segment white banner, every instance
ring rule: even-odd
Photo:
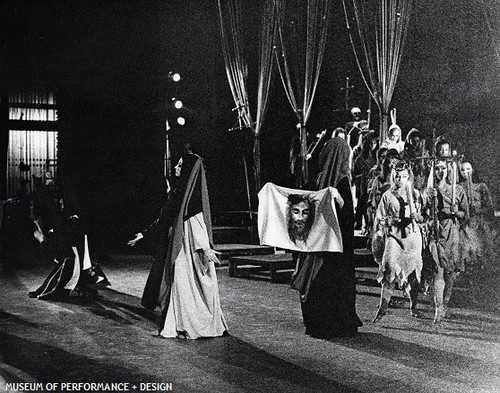
[[[261,244],[272,246],[294,251],[311,252],[343,252],[342,238],[336,210],[335,200],[343,207],[343,201],[336,188],[330,187],[317,191],[298,190],[277,186],[271,183],[266,183],[259,193],[258,224],[259,236]]]

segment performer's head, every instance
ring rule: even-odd
[[[399,160],[395,162],[393,169],[394,169],[392,179],[393,188],[398,189],[405,187],[409,181],[411,177],[411,173],[408,165],[404,160]]]
[[[174,169],[174,173],[176,177],[180,177],[183,163],[183,158],[181,157],[176,165],[175,165]]]
[[[314,201],[310,200],[307,195],[290,194],[288,198],[287,209],[287,222],[289,237],[295,244],[297,240],[305,242],[309,235],[310,230],[314,221],[315,211],[315,205]]]
[[[412,149],[416,150],[420,149],[422,141],[422,136],[419,130],[415,128],[412,128],[409,132],[406,138],[405,143],[405,148],[408,149]]]
[[[375,131],[369,131],[365,133],[364,133],[362,138],[362,142],[363,150],[364,151],[374,152],[378,147],[378,139],[376,134]]]
[[[359,121],[361,118],[361,109],[357,107],[353,107],[351,110],[351,114],[353,118],[355,121]]]
[[[388,132],[388,139],[391,141],[396,143],[401,141],[402,136],[402,132],[400,127],[398,125],[394,124],[390,126]]]
[[[447,179],[448,173],[448,166],[446,160],[438,160],[435,165],[435,175],[437,180],[440,181]]]
[[[340,127],[336,127],[332,134],[332,138],[337,137],[339,137],[345,140],[346,138],[345,129]]]
[[[473,171],[474,173],[473,168],[470,162],[466,161],[465,161],[461,163],[460,168],[460,174],[463,180],[468,180],[470,181],[472,179]]]
[[[386,151],[384,161],[383,159],[382,166],[382,177],[387,180],[390,180],[390,177],[389,177],[391,173],[393,168],[400,158],[399,154],[397,150],[391,148]]]
[[[451,155],[451,146],[450,142],[443,137],[441,137],[436,141],[435,148],[435,152],[437,157],[450,157]]]
[[[388,150],[387,147],[380,147],[377,151],[377,152],[376,156],[378,165],[382,165],[384,161]]]

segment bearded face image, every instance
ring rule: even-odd
[[[307,196],[295,195],[290,195],[288,198],[287,213],[287,219],[288,233],[291,240],[295,243],[298,241],[306,242],[311,228],[314,221],[314,211],[315,209],[314,202],[310,201]]]

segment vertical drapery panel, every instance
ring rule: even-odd
[[[412,0],[343,0],[346,23],[356,60],[363,79],[380,112],[380,130],[381,140],[385,140],[387,135],[389,110],[397,79],[412,6]]]
[[[275,0],[278,19],[278,37],[275,52],[279,72],[288,100],[299,122],[300,142],[300,160],[301,166],[300,185],[304,186],[308,180],[308,174],[306,156],[307,152],[306,127],[310,114],[318,82],[325,49],[331,0]]]
[[[273,0],[266,0],[262,15],[259,44],[259,54],[258,85],[255,123],[253,119],[252,112],[249,103],[249,95],[247,82],[248,64],[243,57],[242,52],[244,44],[242,40],[241,26],[242,10],[240,0],[218,0],[219,22],[223,53],[227,77],[234,101],[238,112],[239,126],[248,128],[252,130],[254,137],[253,157],[254,161],[253,167],[256,191],[260,189],[261,185],[260,142],[260,136],[266,112],[269,93],[272,77],[272,63],[276,21],[275,20],[275,6]]]
[[[492,44],[493,49],[497,62],[497,72],[500,77],[500,0],[480,0],[480,5],[490,37]]]

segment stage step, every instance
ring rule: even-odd
[[[283,253],[279,254],[260,255],[246,256],[238,256],[230,257],[229,262],[229,277],[238,277],[238,273],[248,275],[270,279],[272,283],[278,282],[279,274],[284,273],[292,273],[295,267],[291,253]]]
[[[354,239],[354,243],[353,245],[355,249],[359,249],[366,248],[369,237],[365,235],[362,235],[360,231],[355,231]]]
[[[252,243],[255,239],[255,235],[252,227],[234,226],[213,226],[212,230],[214,243],[220,244],[239,243],[243,244],[246,243]]]
[[[220,258],[222,265],[227,265],[229,258],[235,256],[262,255],[275,254],[275,247],[268,246],[251,244],[231,243],[226,244],[214,244],[214,250],[220,253]]]
[[[357,248],[355,249],[354,250],[354,264],[357,268],[368,267],[376,267],[378,266],[376,262],[374,260],[371,251],[365,248]]]

